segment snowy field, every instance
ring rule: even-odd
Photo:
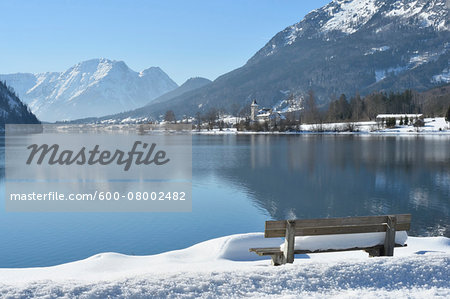
[[[264,239],[262,233],[250,233],[224,237],[206,241],[185,249],[148,256],[130,256],[114,253],[102,253],[83,260],[51,267],[20,269],[0,269],[0,298],[27,298],[32,297],[55,298],[164,297],[198,297],[202,298],[221,297],[245,297],[322,298],[326,297],[351,298],[392,298],[419,298],[450,297],[450,239],[443,237],[408,237],[406,248],[395,248],[395,257],[381,257],[371,258],[363,251],[298,255],[294,264],[275,267],[270,265],[270,260],[261,258],[255,254],[248,252],[248,247],[269,246],[279,246],[283,239]]]
[[[320,130],[325,134],[361,134],[394,135],[450,135],[450,124],[446,122],[443,117],[435,118],[424,118],[425,126],[417,128],[411,125],[398,125],[394,128],[380,128],[375,121],[340,123],[309,124],[301,125],[301,132],[262,132],[238,131],[234,128],[224,128],[221,132],[218,128],[210,131],[204,130],[200,132],[193,130],[193,133],[198,134],[214,135],[217,134],[291,134],[316,133]],[[346,130],[350,123],[353,127],[353,133]]]
[[[416,128],[412,125],[398,125],[394,128],[379,128],[375,121],[362,122],[358,122],[350,123],[354,125],[355,131],[363,133],[380,134],[399,134],[403,135],[418,134],[450,134],[450,129],[449,125],[445,120],[446,119],[442,117],[438,118],[424,118],[425,126]],[[338,130],[344,131],[348,124],[344,123],[331,123],[329,124],[323,124],[323,129],[327,131],[333,131]],[[313,130],[317,128],[317,125],[305,125],[301,128],[307,131]]]

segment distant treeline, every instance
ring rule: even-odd
[[[286,113],[282,116],[273,118],[265,122],[251,122],[250,117],[250,105],[245,105],[240,107],[236,105],[229,110],[219,108],[213,108],[203,113],[199,111],[195,114],[194,127],[210,129],[217,128],[221,129],[232,125],[221,120],[222,115],[233,115],[237,118],[234,126],[241,130],[267,131],[272,130],[297,130],[301,124],[318,124],[340,122],[346,122],[350,125],[354,122],[375,120],[377,115],[382,114],[422,114],[426,117],[449,117],[450,111],[450,84],[447,85],[422,92],[418,92],[411,90],[406,90],[402,92],[375,92],[363,97],[357,94],[349,98],[343,94],[338,98],[333,97],[328,105],[320,107],[317,105],[314,91],[309,91],[302,102],[303,109]],[[179,121],[189,123],[189,117],[185,115],[180,119],[176,118],[175,113],[169,109],[164,116],[164,120],[170,122]],[[290,94],[288,99],[294,99],[294,95]]]
[[[343,94],[338,98],[332,99],[327,108],[323,109],[319,109],[316,105],[314,92],[310,91],[307,96],[304,105],[304,111],[299,115],[302,123],[338,122],[355,121],[374,120],[378,114],[412,114],[421,113],[428,117],[433,117],[438,116],[443,117],[446,113],[450,106],[450,87],[447,86],[426,92],[420,93],[410,90],[406,90],[400,93],[390,93],[378,92],[362,97],[357,94],[349,99]],[[290,116],[296,118],[297,116]]]

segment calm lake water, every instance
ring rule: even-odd
[[[2,170],[1,184],[0,235],[0,267],[28,267],[53,265],[82,259],[101,252],[118,252],[126,254],[145,255],[183,248],[212,238],[238,233],[264,231],[264,221],[271,219],[304,218],[376,215],[394,213],[412,213],[411,235],[444,235],[450,238],[450,136],[411,137],[310,135],[274,136],[267,135],[227,136],[195,136],[193,138],[193,204],[191,213],[6,213],[4,209],[4,175]],[[1,160],[4,164],[4,152],[1,146]]]

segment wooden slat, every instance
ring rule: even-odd
[[[363,224],[372,224],[387,223],[387,216],[396,216],[398,223],[411,223],[411,214],[400,214],[398,215],[367,216],[348,217],[334,218],[303,219],[299,219],[295,220],[297,226],[311,227],[322,226],[350,225]],[[285,229],[286,225],[285,219],[278,221],[266,221],[266,229]]]
[[[375,245],[377,246],[367,247],[358,247],[343,249],[337,249],[319,250],[315,251],[305,250],[295,250],[294,253],[297,254],[306,254],[319,253],[334,252],[349,251],[368,250],[378,249],[383,248],[383,245]],[[405,247],[408,245],[405,245],[395,244],[395,247]]]
[[[335,218],[313,219],[309,219],[295,220],[296,231],[303,232],[301,229],[329,227],[342,226],[374,226],[387,223],[388,215],[383,216],[376,216],[354,217]],[[286,230],[286,220],[280,221],[266,221],[265,226],[265,237],[269,238],[274,237],[284,237]],[[395,215],[397,219],[397,224],[396,231],[410,230],[411,214],[401,214],[399,215]],[[386,231],[378,228],[373,231],[368,231],[364,229],[360,232],[369,232]],[[358,231],[352,231],[355,233]],[[303,233],[302,235],[308,235]]]
[[[314,251],[306,250],[294,250],[294,254],[306,254],[317,253],[334,252],[349,251],[366,250],[379,249],[383,248],[383,245],[375,245],[377,246],[367,247],[358,247],[343,249],[338,249],[318,250]],[[265,248],[250,248],[249,250],[250,252],[254,252],[261,256],[265,256],[283,253],[280,248],[281,247],[269,247]],[[404,244],[406,245],[395,244],[395,247],[405,247],[408,245]]]
[[[331,227],[325,227],[307,228],[301,229],[303,228],[296,229],[295,234],[297,236],[309,236],[320,235],[343,234],[361,233],[380,232],[386,232],[386,224],[379,224],[377,225],[361,225],[343,226],[339,227],[335,226]]]
[[[254,252],[261,256],[271,255],[279,253],[283,253],[280,248],[281,247],[268,247],[266,248],[250,248],[249,250],[250,252]]]
[[[379,224],[377,225],[356,225],[338,226],[316,227],[310,228],[312,227],[300,228],[296,227],[295,236],[309,236],[318,235],[341,234],[362,233],[381,232],[385,232],[387,229],[387,224]],[[284,232],[276,230],[265,230],[265,238],[281,237],[285,237],[285,230]],[[396,224],[396,231],[407,231],[411,228],[409,223]]]
[[[358,225],[335,227],[322,227],[312,228],[296,229],[295,234],[297,236],[309,236],[319,235],[342,234],[365,233],[380,232],[384,232],[388,229],[386,224],[379,224],[377,225]],[[403,225],[399,225],[400,230],[404,230]]]

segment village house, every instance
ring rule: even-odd
[[[253,100],[251,104],[251,114],[250,118],[251,122],[257,122],[262,123],[267,122],[276,123],[280,121],[285,119],[285,116],[281,113],[277,111],[275,111],[271,108],[264,108],[259,109],[259,105],[257,104],[256,100]]]
[[[382,123],[386,121],[388,119],[395,119],[396,123],[400,122],[401,120],[406,121],[404,120],[408,120],[408,123],[414,123],[418,121],[418,120],[422,120],[423,122],[423,114],[380,114],[376,116],[376,122],[378,123]]]

